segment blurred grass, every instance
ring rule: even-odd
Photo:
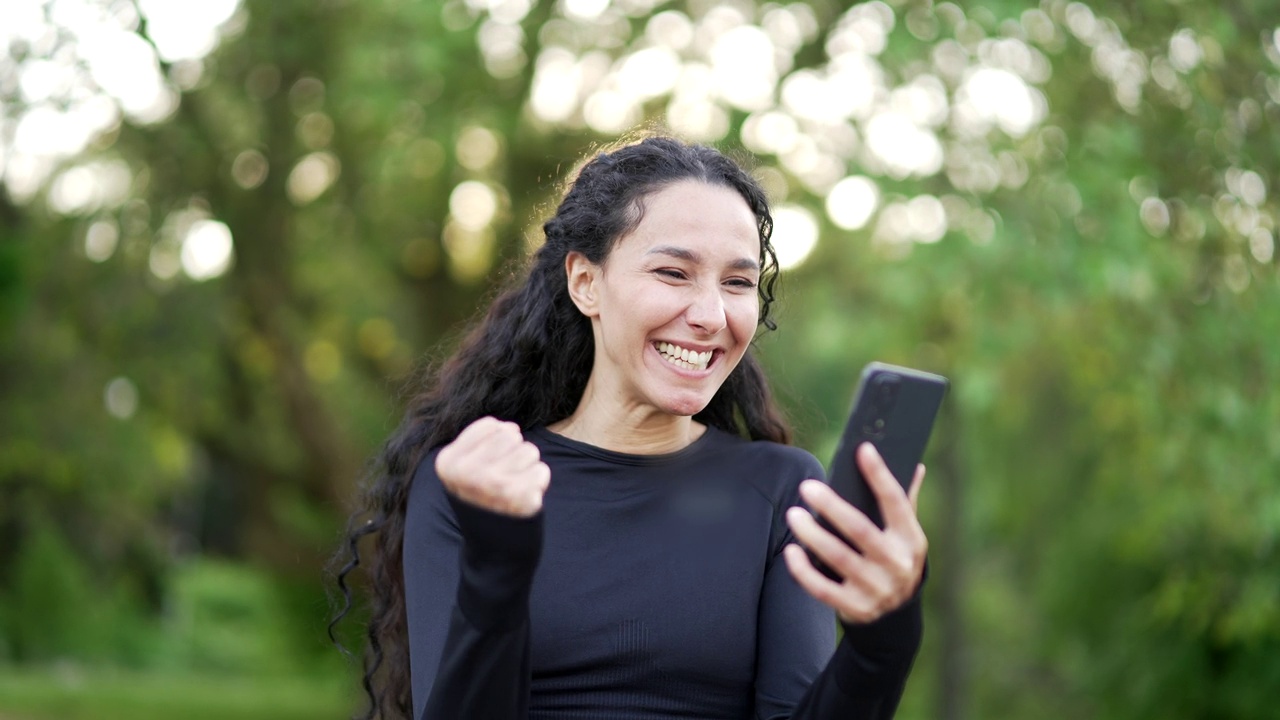
[[[281,720],[349,717],[357,702],[354,684],[340,677],[207,676],[154,672],[94,671],[59,669],[36,670],[5,668],[0,671],[0,720],[141,720],[182,718],[186,720]]]

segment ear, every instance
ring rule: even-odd
[[[586,317],[591,318],[598,316],[598,286],[602,268],[589,260],[585,255],[577,251],[571,251],[566,255],[565,266],[568,293],[573,302]]]

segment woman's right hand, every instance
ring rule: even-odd
[[[551,475],[549,467],[541,461],[537,447],[525,440],[517,424],[486,416],[471,423],[450,443],[441,449],[435,460],[435,469],[446,490],[461,500],[490,511],[518,517],[530,517],[541,511],[544,494],[549,484]]]

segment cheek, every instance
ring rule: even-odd
[[[627,318],[628,330],[643,329],[647,331],[670,324],[681,316],[688,304],[688,298],[679,289],[660,283],[652,283],[645,285],[638,284],[615,297],[616,311]]]
[[[636,283],[626,287],[615,287],[609,296],[607,305],[602,304],[600,320],[605,337],[610,338],[620,347],[671,323],[680,316],[683,306],[679,294],[671,287],[656,283]]]
[[[735,297],[725,303],[727,319],[734,337],[742,343],[748,343],[754,335],[759,319],[759,306],[757,298],[753,296],[741,297]]]

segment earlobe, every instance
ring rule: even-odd
[[[569,295],[573,302],[584,315],[590,318],[598,315],[597,300],[597,282],[600,268],[580,252],[574,251],[567,254],[565,261],[565,268]]]

